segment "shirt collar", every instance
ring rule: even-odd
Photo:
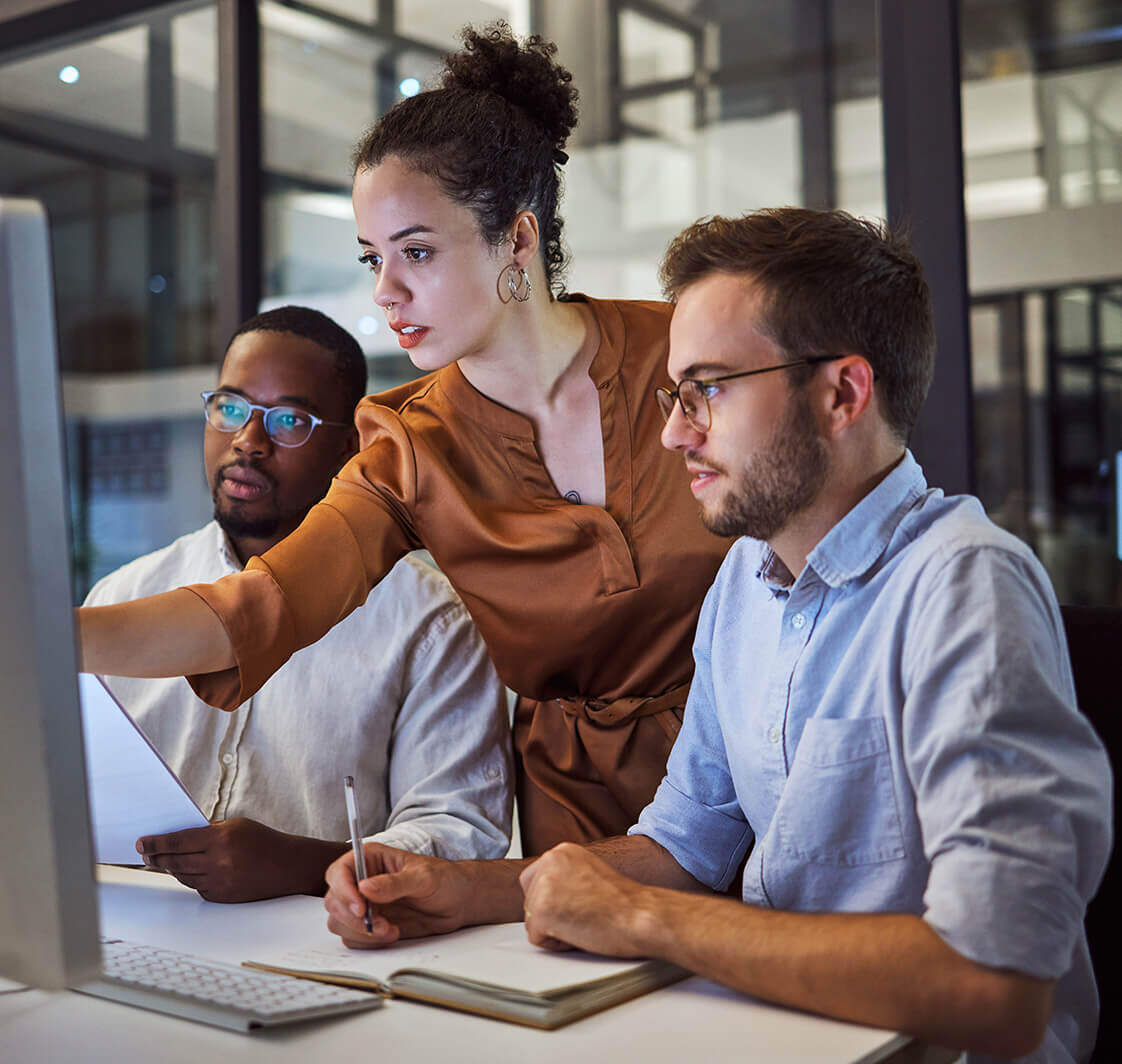
[[[828,585],[836,588],[865,574],[883,554],[902,519],[928,488],[922,470],[909,450],[885,478],[840,520],[814,548],[807,557],[807,565]]]
[[[240,572],[243,568],[226,534],[217,522],[212,520],[209,526],[211,533],[213,548],[224,568],[229,572]]]

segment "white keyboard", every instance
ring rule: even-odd
[[[225,964],[162,948],[114,939],[101,939],[102,977],[74,989],[95,996],[239,1031],[296,1022],[379,1007],[383,1000],[374,993]]]

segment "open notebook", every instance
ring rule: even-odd
[[[552,1029],[679,980],[690,973],[667,962],[610,959],[577,951],[558,953],[541,950],[528,942],[523,923],[464,929],[450,934],[399,943],[381,950],[363,951],[318,939],[306,949],[290,949],[244,962],[247,966],[321,981],[379,990],[385,995],[409,998],[538,1028]]]
[[[140,865],[135,845],[137,837],[208,825],[208,821],[186,789],[97,675],[83,673],[78,676],[95,857],[99,863]]]

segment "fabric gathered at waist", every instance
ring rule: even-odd
[[[537,700],[521,696],[515,709],[513,737],[519,774],[518,801],[524,856],[536,855],[563,841],[587,842],[624,834],[650,801],[664,775],[667,757],[680,729],[690,684],[685,682],[659,695],[604,698],[577,696]]]
[[[614,726],[642,717],[650,716],[670,709],[683,707],[691,685],[687,682],[656,696],[628,696],[606,700],[580,696],[553,699],[545,701],[543,705],[553,704],[561,708],[567,715],[579,718],[600,726]]]

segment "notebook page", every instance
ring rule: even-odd
[[[253,955],[252,962],[299,970],[351,972],[384,983],[396,970],[415,968],[539,993],[613,975],[636,966],[641,961],[606,958],[578,951],[555,953],[530,945],[522,922],[471,928],[449,934],[401,942],[380,950],[350,950],[338,940],[321,939],[302,948]]]

